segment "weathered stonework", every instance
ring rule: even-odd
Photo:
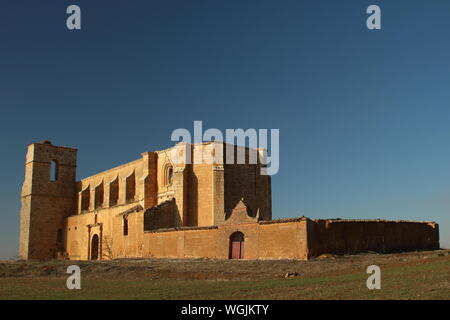
[[[354,253],[366,251],[388,252],[439,248],[439,232],[437,223],[372,220],[311,220],[307,218],[272,220],[271,189],[271,178],[260,174],[261,164],[225,164],[226,151],[221,154],[223,161],[214,160],[215,153],[223,144],[214,142],[189,145],[194,164],[172,164],[170,155],[172,151],[184,156],[182,146],[178,144],[166,150],[142,153],[140,159],[81,180],[76,182],[76,149],[53,146],[48,141],[29,145],[26,160],[25,180],[23,185],[20,233],[20,256],[25,259],[43,259],[62,258],[74,260],[107,259],[130,257],[212,258],[227,259],[231,257],[250,259],[308,259],[324,253]],[[55,181],[50,180],[50,166],[52,161],[56,164]],[[203,163],[195,164],[195,158],[201,152],[204,156]],[[245,149],[247,160],[250,149]]]

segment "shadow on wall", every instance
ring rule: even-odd
[[[148,231],[152,230],[177,227],[181,225],[181,219],[176,208],[175,199],[171,199],[160,204],[154,207],[147,209],[144,213],[144,231]]]
[[[256,174],[257,167],[253,165],[235,165],[231,166],[226,166],[225,175],[225,220],[227,220],[231,215],[234,209],[242,199],[248,207],[248,212],[250,217],[255,218],[260,208],[256,206],[257,200],[257,195],[256,191],[257,189]]]
[[[189,170],[188,177],[189,177],[187,190],[189,192],[188,212],[187,218],[185,222],[185,226],[198,226],[198,215],[199,199],[198,186],[199,184],[198,179],[193,170],[192,166],[188,166]]]
[[[316,256],[323,253],[344,254],[352,254],[362,252],[371,251],[381,253],[389,253],[406,251],[425,250],[434,250],[439,248],[439,228],[437,224],[431,223],[423,223],[403,221],[362,221],[330,220],[317,220],[312,223],[308,229],[312,255]]]

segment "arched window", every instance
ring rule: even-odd
[[[58,180],[58,170],[59,172],[58,162],[56,160],[52,160],[50,164],[50,179],[51,181],[55,181]]]
[[[168,183],[166,184],[170,185],[172,184],[173,178],[173,168],[171,166],[168,168],[167,175],[167,181]]]

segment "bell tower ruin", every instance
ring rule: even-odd
[[[25,172],[25,177],[22,189],[21,198],[22,206],[20,216],[20,243],[19,254],[21,259],[47,259],[56,258],[58,254],[64,252],[64,218],[76,211],[76,165],[77,149],[57,146],[52,145],[50,141],[29,144],[26,157]]]

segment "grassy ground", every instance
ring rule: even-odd
[[[311,261],[292,261],[287,260],[267,261],[173,260],[166,259],[156,260],[123,260],[92,262],[56,261],[46,262],[30,262],[16,261],[0,262],[0,299],[205,299],[446,299],[450,299],[450,251],[445,251],[378,255],[374,254],[338,257]],[[82,271],[82,290],[68,290],[65,285],[67,277],[66,269],[69,264],[78,264]],[[380,266],[382,273],[381,290],[368,290],[366,286],[366,267],[372,264]],[[296,272],[299,276],[284,278],[287,272]]]

